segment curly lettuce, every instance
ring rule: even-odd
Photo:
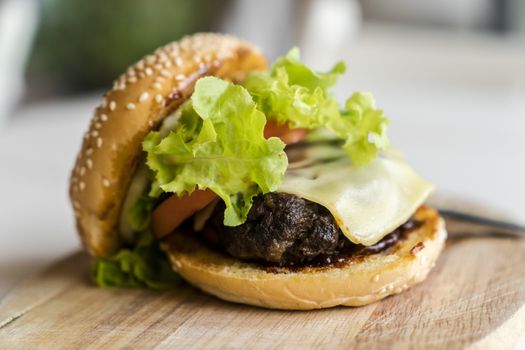
[[[387,130],[388,120],[380,109],[376,109],[374,99],[370,93],[358,92],[352,95],[345,103],[345,110],[342,111],[342,118],[336,120],[333,122],[345,124],[343,127],[333,126],[331,130],[351,130],[351,132],[335,132],[339,137],[345,140],[343,147],[356,164],[366,164],[376,157],[378,152],[387,148],[389,144],[387,136]]]
[[[148,230],[141,233],[133,248],[126,249],[122,249],[116,254],[109,258],[100,258],[93,260],[92,264],[91,277],[94,282],[101,287],[123,287],[132,288],[145,287],[158,290],[163,290],[172,288],[178,285],[181,281],[179,275],[173,271],[166,255],[161,250],[158,242]]]
[[[251,207],[253,197],[259,194],[275,191],[282,182],[287,165],[287,158],[284,152],[284,144],[280,139],[273,137],[265,140],[263,133],[267,118],[257,107],[247,90],[241,86],[213,77],[205,77],[197,81],[190,103],[183,108],[178,124],[164,139],[159,132],[149,132],[143,144],[143,148],[147,153],[147,165],[154,171],[158,185],[164,192],[171,192],[180,196],[191,193],[196,189],[210,189],[220,197],[226,205],[224,224],[228,226],[235,226],[243,223]]]
[[[270,118],[281,124],[287,124],[293,128],[302,128],[311,129],[325,128],[344,141],[344,148],[354,163],[359,164],[365,164],[372,160],[380,150],[386,149],[388,142],[386,134],[386,128],[388,121],[381,110],[376,108],[372,96],[368,93],[355,93],[346,101],[345,109],[341,110],[338,102],[328,90],[336,83],[339,76],[345,72],[345,65],[341,62],[337,63],[330,71],[323,73],[315,72],[300,61],[299,49],[294,48],[286,55],[276,61],[269,73],[263,72],[253,73],[244,83],[260,109]]]
[[[141,232],[148,229],[149,224],[152,212],[154,210],[157,199],[146,194],[140,195],[140,197],[130,209],[127,214],[127,218],[131,228],[135,232]]]

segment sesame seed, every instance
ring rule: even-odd
[[[101,114],[100,117],[101,121],[103,122],[107,121],[108,118],[106,114]]]
[[[98,138],[97,139],[96,144],[99,149],[101,146],[102,146],[103,142],[102,138],[100,137]]]
[[[97,137],[99,135],[98,131],[94,130],[91,132],[91,136],[93,137]]]
[[[148,64],[152,64],[154,63],[156,59],[155,56],[151,55],[148,55],[145,59]]]
[[[97,124],[96,122],[94,126],[96,129],[100,129],[101,127],[101,123],[97,122]]]
[[[181,80],[185,79],[185,75],[183,74],[180,74],[176,75],[175,79],[180,81]]]
[[[158,60],[159,62],[163,62],[167,60],[168,58],[166,54],[162,52],[158,54]]]
[[[129,84],[130,83],[135,83],[137,80],[138,79],[134,76],[130,77],[128,79]]]
[[[110,111],[114,111],[116,108],[116,103],[115,101],[111,101],[109,104],[109,107]]]
[[[117,146],[114,142],[111,146],[111,148],[114,152],[115,151],[117,150]]]
[[[103,178],[102,182],[104,187],[110,187],[110,181],[108,180],[109,179]]]
[[[84,166],[83,165],[80,169],[80,176],[84,176],[86,170]]]
[[[153,74],[153,70],[149,67],[147,67],[144,71],[147,76],[149,76]]]
[[[107,105],[107,100],[106,98],[102,98],[102,102],[101,105],[104,109]]]
[[[93,163],[91,159],[89,157],[86,161],[86,166],[89,168],[87,169],[92,169]]]
[[[179,66],[183,65],[183,61],[181,57],[176,57],[175,60],[176,65]]]
[[[162,88],[162,87],[161,83],[157,82],[156,81],[153,85],[153,87],[159,90],[163,89]]]
[[[129,103],[126,105],[126,109],[131,110],[135,109],[135,107],[136,107],[134,103]]]
[[[74,208],[78,209],[80,205],[78,201],[74,200],[73,203]]]
[[[167,68],[171,67],[172,63],[172,62],[168,60],[164,62],[164,67]]]
[[[143,79],[147,76],[142,72],[141,71],[138,75],[139,80],[140,79]]]
[[[84,139],[86,139],[86,141],[89,137],[89,132],[85,132],[87,133],[84,133]]]
[[[144,92],[140,95],[139,100],[139,102],[145,102],[149,97],[149,96],[148,92]]]
[[[92,148],[88,148],[87,150],[86,148],[86,155],[89,156],[93,153],[93,149]]]
[[[379,275],[375,275],[373,278],[373,282],[378,282],[379,280]]]
[[[163,68],[164,67],[160,64],[158,63],[154,65],[154,68],[158,70],[162,70]]]
[[[172,74],[167,70],[165,69],[161,71],[161,75],[168,78],[171,77]]]
[[[162,77],[159,76],[155,78],[156,83],[157,82],[161,82],[161,83],[165,81],[166,80]]]
[[[142,60],[140,61],[136,64],[136,68],[140,70],[143,70],[144,68],[144,61]]]
[[[148,123],[149,127],[153,127],[154,125],[154,124],[153,120],[152,120],[148,121]]]
[[[163,100],[163,96],[159,94],[158,93],[155,97],[155,101],[159,103],[161,103]]]
[[[85,184],[82,180],[79,184],[79,187],[80,191],[83,191],[85,187]]]

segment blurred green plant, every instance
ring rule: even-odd
[[[32,95],[67,93],[106,87],[128,66],[159,46],[179,38],[185,34],[208,30],[213,26],[212,20],[217,17],[218,5],[224,5],[224,1],[202,0],[89,0],[44,0],[42,4],[41,21],[28,67],[29,84]]]

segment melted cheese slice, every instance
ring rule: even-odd
[[[426,199],[435,187],[419,176],[404,160],[398,152],[392,150],[380,155],[370,163],[364,166],[357,166],[352,163],[340,146],[315,143],[287,148],[290,164],[279,192],[293,194],[317,203],[327,208],[331,213],[347,238],[356,244],[373,245],[409,219],[415,211]]]

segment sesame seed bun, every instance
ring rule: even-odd
[[[168,255],[175,271],[191,284],[224,300],[275,309],[303,310],[333,307],[338,305],[357,306],[368,304],[403,291],[426,278],[444,246],[446,235],[444,221],[435,210],[422,206],[415,214],[415,219],[423,222],[420,227],[410,232],[407,237],[385,251],[349,260],[340,265],[310,268],[266,268],[254,263],[246,263],[212,250],[208,248],[195,238],[197,234],[177,232],[161,245]]]
[[[162,120],[191,96],[196,80],[203,76],[212,75],[233,81],[242,81],[250,71],[267,69],[266,59],[259,50],[247,43],[231,36],[216,34],[196,34],[160,48],[132,66],[114,82],[113,88],[104,95],[101,105],[97,108],[86,133],[71,176],[69,191],[75,214],[77,228],[83,243],[90,254],[102,257],[108,256],[116,252],[121,245],[121,238],[117,228],[123,202],[129,185],[141,156],[141,144],[146,134],[157,127]]]

